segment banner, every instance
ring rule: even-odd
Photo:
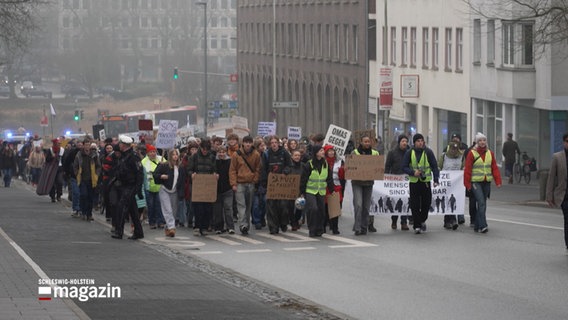
[[[391,68],[380,68],[379,81],[380,85],[379,92],[379,106],[380,110],[388,110],[392,109],[393,101],[393,76]]]
[[[326,135],[323,144],[324,145],[328,144],[333,146],[335,150],[337,157],[343,159],[346,148],[348,143],[351,136],[351,131],[337,126],[332,124],[330,124]]]

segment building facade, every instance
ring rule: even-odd
[[[399,134],[411,136],[417,132],[424,135],[427,145],[438,154],[447,144],[453,133],[459,133],[465,143],[471,140],[469,127],[470,119],[470,101],[469,90],[470,56],[468,16],[462,1],[433,0],[429,1],[403,0],[377,0],[375,10],[369,14],[369,24],[375,32],[376,52],[370,52],[370,99],[377,100],[374,105],[381,105],[379,88],[381,84],[379,75],[381,68],[388,68],[392,74],[392,108],[388,111],[380,110],[377,119],[378,132],[386,143],[394,145]]]
[[[256,122],[277,122],[277,134],[286,135],[288,126],[301,127],[304,135],[326,131],[330,123],[352,130],[365,129],[370,127],[367,105],[367,63],[365,46],[367,5],[366,1],[328,0],[240,0],[238,4],[238,48],[239,106],[241,114],[248,118],[252,131],[256,132]],[[283,102],[298,102],[298,108],[273,108],[274,101]]]

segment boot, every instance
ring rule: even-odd
[[[373,223],[370,223],[368,227],[368,231],[371,232],[377,232],[377,230],[374,226]]]

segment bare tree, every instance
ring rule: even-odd
[[[473,12],[473,13],[490,19],[511,21],[512,22],[530,22],[534,23],[533,42],[539,50],[544,50],[547,46],[557,44],[565,44],[568,39],[568,0],[463,0]]]
[[[5,66],[4,70],[7,76],[12,98],[16,97],[14,89],[14,76],[15,66],[21,61],[21,57],[26,53],[39,25],[37,17],[37,10],[40,5],[44,5],[45,1],[35,0],[0,0],[0,66]]]

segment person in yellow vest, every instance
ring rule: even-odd
[[[426,147],[423,135],[417,132],[413,137],[413,147],[406,152],[403,158],[403,171],[409,175],[410,206],[413,219],[413,228],[416,234],[426,232],[426,223],[431,205],[432,199],[432,190],[431,181],[434,180],[434,188],[439,184],[439,172],[436,158],[432,150]]]
[[[148,190],[145,190],[145,196],[147,204],[148,214],[148,222],[150,226],[150,229],[163,228],[165,224],[165,220],[163,216],[159,194],[161,185],[154,182],[153,174],[159,164],[165,161],[161,156],[157,154],[157,149],[153,145],[147,144],[146,147],[146,156],[141,160],[142,165],[147,173],[148,183]]]
[[[334,189],[333,176],[325,157],[325,151],[320,144],[312,147],[313,157],[304,165],[301,177],[300,188],[300,192],[306,200],[305,210],[309,233],[309,237],[320,237],[324,232],[324,225],[326,220],[325,199],[327,191],[332,193]]]
[[[367,234],[367,231],[373,232],[377,232],[372,223],[373,223],[369,216],[369,212],[374,182],[374,180],[351,180],[353,197],[354,217],[354,223],[353,230],[356,235],[363,235]],[[359,146],[350,154],[361,155],[369,155],[378,156],[379,152],[371,148],[372,141],[370,135],[362,135]]]
[[[92,216],[94,195],[95,189],[98,183],[98,178],[101,171],[101,166],[100,161],[96,153],[96,146],[92,149],[90,141],[85,141],[83,145],[83,149],[77,154],[73,163],[73,170],[80,192],[80,196],[79,203],[83,220],[91,221],[95,220]]]
[[[500,172],[496,162],[494,153],[487,146],[487,139],[485,135],[478,132],[475,137],[476,147],[471,149],[466,158],[464,170],[464,185],[466,190],[470,190],[476,201],[477,209],[474,225],[474,232],[488,233],[488,228],[486,218],[486,202],[489,195],[491,182],[494,181],[497,187],[500,188],[502,183]]]

